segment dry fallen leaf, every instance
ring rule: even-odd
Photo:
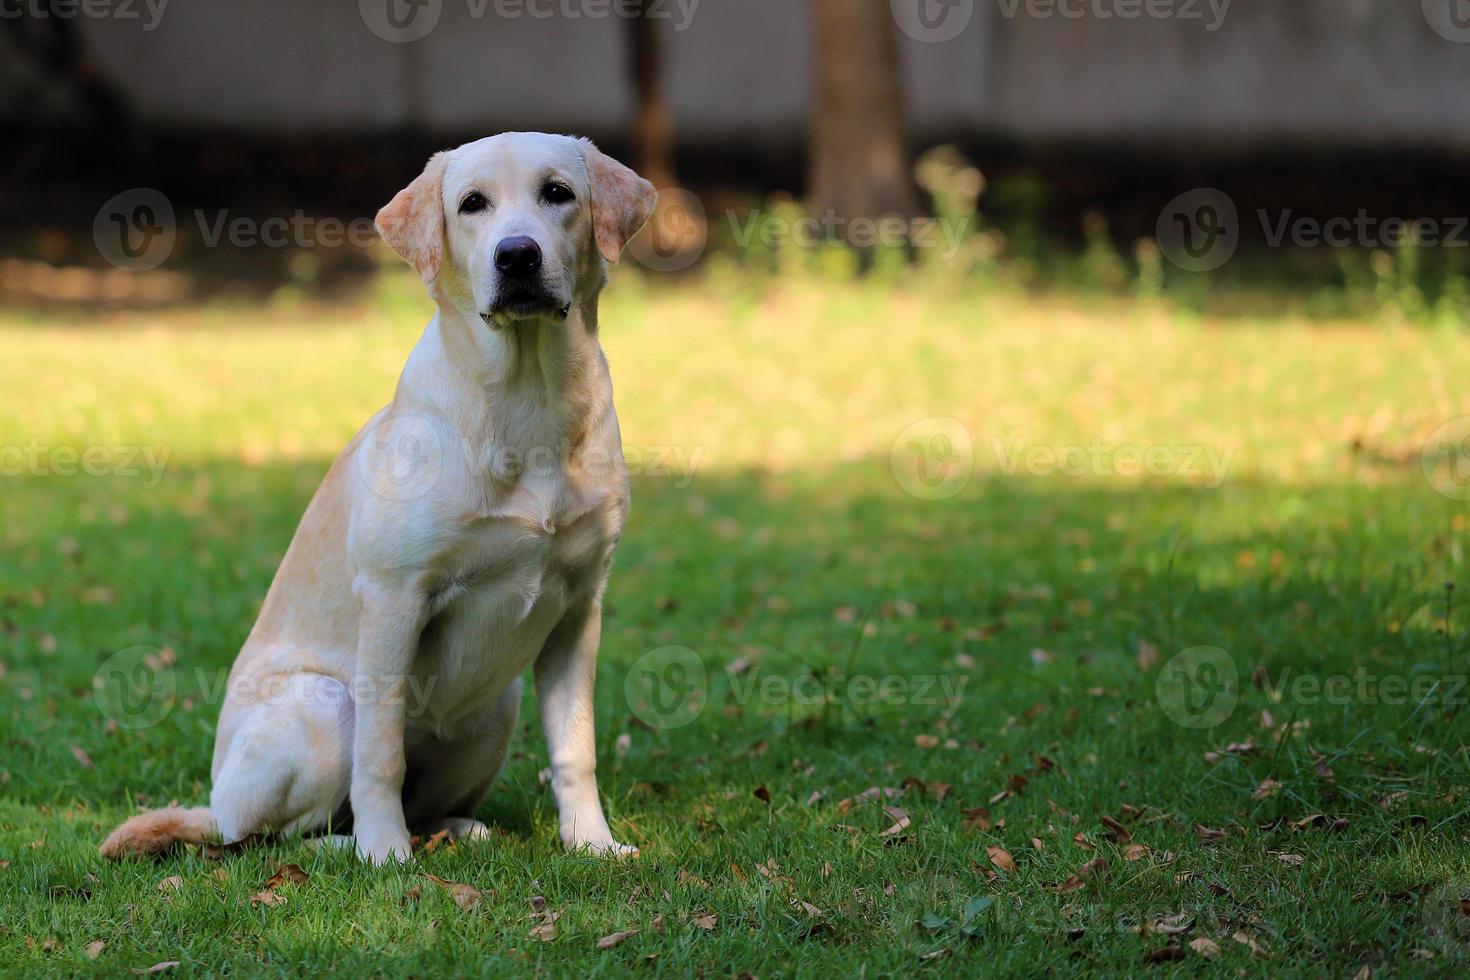
[[[1304,862],[1305,858],[1301,855],[1273,851],[1268,852],[1284,863],[1293,866],[1301,866]]]
[[[1100,819],[1100,821],[1117,843],[1128,843],[1131,839],[1131,832],[1119,822],[1115,819],[1104,814]]]
[[[693,924],[697,927],[704,930],[712,930],[716,928],[718,923],[718,917],[714,914],[695,915],[692,920]]]
[[[183,879],[178,875],[166,877],[157,883],[156,888],[159,892],[170,892],[179,890],[183,885]]]
[[[104,940],[96,940],[87,944],[84,949],[85,955],[90,959],[96,959],[101,953],[105,946]]]
[[[1126,862],[1133,862],[1147,857],[1150,851],[1147,846],[1137,843],[1130,843],[1124,848],[1123,855]]]
[[[1190,948],[1196,953],[1208,959],[1218,958],[1222,953],[1220,946],[1209,938],[1199,937],[1189,943]]]
[[[557,935],[556,923],[562,913],[555,911],[549,911],[542,914],[540,920],[528,933],[528,937],[544,942],[554,941]]]
[[[146,974],[156,974],[170,970],[180,965],[180,961],[161,961],[139,972]]]
[[[940,743],[940,739],[936,736],[931,734],[920,734],[915,736],[915,744],[918,748],[929,749],[937,748]]]
[[[263,890],[250,896],[250,903],[253,905],[259,904],[267,907],[273,907],[286,903],[286,898],[275,891],[267,890]]]
[[[640,930],[635,929],[626,931],[612,933],[599,939],[596,944],[597,950],[605,950],[618,945],[633,936],[638,934]]]
[[[911,825],[911,820],[905,811],[897,807],[885,805],[883,808],[886,814],[895,821],[893,825],[880,833],[879,837],[891,837],[900,833]]]
[[[1163,935],[1178,935],[1188,932],[1194,926],[1194,914],[1187,912],[1183,912],[1154,921],[1148,925],[1148,930]]]
[[[1206,826],[1202,824],[1196,823],[1194,828],[1197,835],[1204,841],[1216,841],[1225,839],[1227,836],[1226,832]]]
[[[1238,931],[1233,934],[1232,939],[1237,942],[1248,947],[1254,955],[1263,958],[1268,956],[1267,951],[1251,937],[1243,931]]]
[[[483,892],[467,884],[453,882],[433,874],[424,874],[425,878],[448,892],[455,903],[463,910],[468,911],[476,907],[484,897]]]
[[[1259,800],[1268,798],[1277,794],[1282,787],[1281,783],[1273,778],[1267,778],[1261,782],[1252,794],[1252,799]]]
[[[1010,854],[1002,847],[991,845],[986,848],[991,863],[1001,870],[1009,872],[1013,872],[1018,870],[1016,863]]]
[[[76,761],[84,767],[89,769],[94,768],[94,763],[86,751],[79,746],[72,746],[71,751]]]
[[[275,889],[285,884],[304,884],[310,876],[297,864],[285,864],[277,867],[274,874],[266,881],[264,888],[269,889]]]

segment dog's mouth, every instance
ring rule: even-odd
[[[493,300],[489,310],[481,314],[483,320],[489,325],[497,325],[516,320],[532,318],[550,318],[564,321],[570,313],[570,303],[563,303],[538,285],[515,285],[502,289]]]

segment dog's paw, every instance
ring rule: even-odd
[[[601,857],[624,859],[636,858],[641,854],[638,847],[617,842],[609,836],[604,839],[565,842],[568,849]]]
[[[359,859],[377,866],[393,863],[407,863],[411,857],[411,845],[407,834],[378,834],[358,832],[356,836],[356,852]]]

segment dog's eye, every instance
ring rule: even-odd
[[[485,210],[488,205],[488,202],[484,195],[477,191],[472,192],[463,199],[459,206],[459,212],[463,214],[477,213]]]
[[[568,203],[575,200],[575,195],[566,185],[556,182],[549,182],[542,188],[542,197],[547,203],[556,205]]]

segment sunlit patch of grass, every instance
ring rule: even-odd
[[[1220,969],[1300,973],[1454,971],[1466,951],[1458,899],[1470,895],[1464,702],[1448,686],[1463,673],[1465,503],[1434,493],[1419,464],[1426,435],[1469,409],[1470,343],[1453,335],[1291,319],[1202,319],[1157,302],[1039,300],[911,285],[716,278],[675,284],[624,274],[608,294],[602,321],[626,444],[640,456],[631,524],[611,580],[598,691],[602,784],[617,833],[644,848],[639,861],[613,865],[559,852],[534,702],[507,774],[480,816],[501,831],[489,842],[424,853],[412,869],[376,870],[287,841],[215,860],[197,851],[150,864],[103,865],[94,846],[133,807],[205,798],[219,675],[238,649],[301,512],[331,458],[390,391],[428,310],[410,276],[390,275],[359,305],[239,307],[0,322],[0,487],[0,895],[0,944],[17,970],[116,972],[176,959],[190,973],[666,970],[670,973],[1133,972],[1150,951],[1181,945],[1190,971],[1210,963],[1189,942],[1216,942]],[[162,722],[138,730],[109,724],[91,700],[92,674],[112,652],[137,644],[172,651],[176,701]],[[707,707],[689,726],[660,732],[635,718],[623,682],[644,652],[673,644],[694,649],[708,672]],[[1156,684],[1177,652],[1218,646],[1234,661],[1238,704],[1209,728],[1181,728],[1161,707]],[[903,492],[901,432],[930,417],[954,418],[971,440],[973,470],[950,497]],[[1428,700],[1355,693],[1339,704],[1293,688],[1288,680],[1357,672],[1443,681]],[[311,876],[275,907],[251,904],[277,861],[298,862]],[[873,804],[839,805],[870,787],[890,788],[911,826],[885,839],[896,817]],[[121,471],[123,451],[148,447],[165,460],[157,481]],[[533,939],[532,895],[563,914],[555,941]],[[849,686],[854,678],[897,678],[904,695],[865,702]],[[60,470],[59,447],[103,449],[91,475]],[[478,887],[484,900],[465,911],[422,873]],[[1157,472],[1132,472],[1121,449],[1164,450]],[[597,938],[633,928],[640,934],[600,953]],[[1005,848],[1017,868],[998,871],[986,848]],[[1068,888],[1085,863],[1101,857],[1109,866]],[[1183,912],[1190,927],[1176,936],[1158,925]]]

